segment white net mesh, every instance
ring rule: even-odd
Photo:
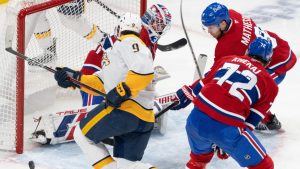
[[[107,33],[112,33],[118,20],[115,14],[120,15],[128,11],[140,14],[140,0],[103,0],[96,2],[98,0],[76,0],[69,3],[30,15],[26,19],[25,45],[26,49],[25,55],[39,62],[51,67],[62,66],[66,66],[75,69],[80,70],[88,52],[96,47],[101,37],[100,30]],[[1,24],[1,32],[0,55],[1,55],[0,66],[0,149],[6,149],[11,150],[15,149],[16,126],[16,75],[16,57],[4,51],[5,42],[4,41],[6,25],[16,23],[14,16],[6,20],[5,24]],[[52,103],[50,97],[54,100],[59,96],[68,97],[70,92],[61,94],[61,91],[67,91],[58,88],[54,79],[53,74],[31,63],[25,62],[25,112],[29,112],[36,111],[43,106],[46,106]],[[16,11],[27,6],[35,5],[44,2],[41,0],[30,0],[24,1],[16,0],[11,2],[9,6]],[[70,94],[79,98],[78,91]],[[13,49],[16,49],[16,38],[14,37]],[[10,12],[7,16],[16,15],[16,12]],[[43,97],[49,97],[46,104]],[[106,6],[114,11],[109,11]]]

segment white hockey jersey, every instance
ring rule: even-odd
[[[121,82],[125,82],[130,89],[132,95],[130,99],[121,104],[120,110],[126,111],[136,116],[145,121],[154,122],[153,106],[154,92],[152,81],[154,77],[153,61],[151,52],[145,45],[141,39],[134,35],[130,34],[121,36],[119,40],[115,43],[111,51],[107,53],[107,55],[103,57],[102,62],[102,71],[97,72],[93,75],[83,75],[81,78],[81,82],[96,88],[103,92],[107,93],[114,88]],[[82,88],[83,91],[96,95],[96,94],[84,88]]]

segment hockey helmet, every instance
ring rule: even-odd
[[[273,52],[272,48],[272,44],[271,41],[259,37],[255,39],[250,43],[250,44],[247,52],[249,56],[255,59],[260,61],[264,64],[266,65],[267,64],[270,62]]]
[[[158,4],[154,4],[148,9],[146,11],[142,17],[142,23],[147,30],[149,34],[149,37],[152,43],[156,43],[160,37],[162,35],[169,30],[169,29],[171,25],[171,21],[172,17],[168,10],[164,5]]]
[[[139,34],[141,30],[141,20],[139,16],[135,14],[131,13],[126,13],[120,17],[118,27],[117,25],[116,32],[117,36],[120,36],[121,32],[126,31],[130,31],[135,32]]]
[[[203,12],[201,17],[202,23],[203,25],[207,27],[212,25],[216,25],[219,26],[219,24],[223,21],[225,21],[228,25],[230,22],[230,18],[228,9],[226,6],[216,2],[215,2],[207,6],[207,7]]]

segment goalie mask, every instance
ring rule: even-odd
[[[168,10],[165,6],[158,4],[154,4],[156,5],[152,5],[145,13],[142,17],[142,23],[147,30],[149,34],[149,37],[152,43],[156,43],[162,34],[163,35],[169,29],[171,25],[171,21],[172,17]]]
[[[141,30],[141,20],[139,16],[135,14],[131,13],[126,13],[120,17],[118,26],[115,29],[116,34],[119,38],[123,31],[131,31],[139,34]]]

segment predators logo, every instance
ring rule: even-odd
[[[102,67],[107,66],[110,64],[110,61],[107,56],[107,53],[104,53],[103,56],[101,63]]]

